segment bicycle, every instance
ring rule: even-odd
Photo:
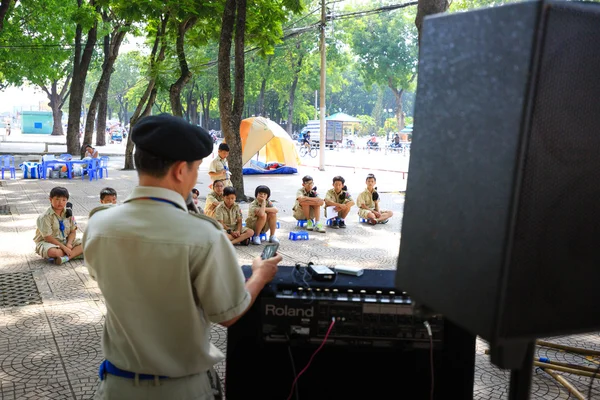
[[[312,158],[315,158],[317,155],[317,151],[316,147],[312,146],[308,147],[310,146],[307,144],[303,144],[300,149],[299,152],[300,156],[303,157],[307,155],[305,154],[309,154]]]

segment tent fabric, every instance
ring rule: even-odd
[[[274,169],[269,169],[269,165],[254,160],[250,160],[250,167],[243,168],[243,175],[269,174],[294,174],[298,172],[296,168],[286,166],[282,166]]]
[[[336,121],[347,122],[356,122],[358,123],[363,122],[359,119],[351,116],[345,113],[339,112],[327,117],[326,116],[326,120]]]
[[[242,164],[244,165],[258,153],[258,160],[266,164],[276,162],[295,169],[299,166],[300,160],[295,143],[287,132],[283,128],[273,121],[262,117],[253,117],[242,120],[240,128],[240,133],[242,144]]]

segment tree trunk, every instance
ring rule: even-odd
[[[148,83],[146,90],[139,101],[137,106],[129,121],[130,121],[129,133],[127,139],[124,168],[126,170],[130,170],[134,169],[133,154],[134,148],[134,144],[131,138],[131,132],[134,125],[143,116],[147,109],[151,109],[156,97],[155,82],[156,84],[156,76],[151,76]],[[157,30],[156,36],[150,56],[150,71],[154,71],[157,64],[163,61],[165,57],[166,45],[166,37],[165,33],[169,15],[161,16],[161,24]],[[142,109],[146,106],[146,110]]]
[[[197,19],[196,17],[190,17],[178,24],[178,29],[176,43],[176,50],[181,74],[177,81],[170,86],[169,97],[173,115],[183,117],[183,108],[181,102],[181,93],[193,75],[189,69],[185,54],[184,41],[186,32],[196,23]]]
[[[448,9],[449,5],[448,0],[418,0],[417,10],[417,14],[415,20],[415,24],[417,28],[418,32],[418,39],[420,45],[421,37],[421,33],[423,21],[426,16],[430,15],[444,12]]]
[[[82,151],[79,139],[80,127],[80,117],[86,78],[96,42],[97,38],[97,21],[93,26],[89,31],[87,35],[87,40],[83,52],[81,47],[82,27],[79,23],[76,27],[75,45],[72,80],[71,84],[69,102],[69,112],[67,130],[67,152],[70,154],[78,154]],[[82,7],[82,0],[78,0],[79,7]],[[93,6],[93,0],[89,3]]]
[[[266,89],[267,77],[269,74],[265,73],[263,80],[262,78],[260,93],[258,99],[258,116],[264,116],[265,112],[264,102]],[[271,55],[268,59],[267,65],[268,69],[270,69],[272,62],[273,58]]]
[[[221,128],[226,141],[230,148],[228,160],[231,173],[231,181],[237,192],[237,199],[246,201],[242,171],[242,149],[239,131],[244,104],[244,87],[245,81],[244,56],[246,14],[246,0],[227,0],[224,11],[219,45],[218,66],[219,96],[219,105],[221,117]],[[232,98],[230,70],[230,52],[234,25],[235,27],[235,64],[234,68],[235,86],[235,91]]]
[[[394,87],[390,86],[391,89],[394,94],[395,98],[396,111],[396,115],[398,130],[398,134],[404,127],[404,115],[402,105],[402,99],[404,91],[404,89],[398,89]]]
[[[96,146],[106,146],[106,127],[108,108],[108,93],[110,85],[110,80],[115,68],[111,68],[110,73],[107,78],[108,83],[104,86],[104,90],[100,93],[100,97],[98,107],[97,127],[96,130],[97,133],[96,138]],[[104,50],[105,56],[104,63],[107,64],[109,56],[111,52],[110,43],[110,37],[105,34],[104,41]]]
[[[12,0],[1,0],[0,5],[0,32],[2,31],[3,27],[3,23],[6,16]]]
[[[53,114],[53,130],[51,135],[56,136],[63,136],[64,134],[62,126],[62,114],[63,116],[62,108],[66,100],[67,96],[69,96],[69,87],[71,76],[69,72],[62,88],[58,92],[58,83],[55,79],[52,83],[50,90],[44,85],[40,85],[41,89],[46,93],[49,99],[48,105],[51,109]]]
[[[125,27],[130,24],[126,22],[125,26],[118,25],[113,30],[109,40],[110,44],[106,46],[107,39],[105,36],[105,56],[102,70],[102,74],[95,91],[89,106],[85,127],[84,143],[91,144],[92,140],[97,111],[103,97],[107,97],[108,90],[110,82],[110,77],[114,70],[113,66],[118,56],[118,51],[126,33]],[[97,131],[97,142],[99,136],[105,137],[105,132]],[[104,119],[104,130],[106,125],[106,119]],[[104,110],[104,118],[106,118],[106,110]]]
[[[202,94],[200,96],[202,112],[202,126],[207,130],[211,130],[209,129],[210,119],[210,103],[212,99],[212,95],[209,91],[206,95]]]
[[[294,69],[294,78],[290,89],[289,96],[288,112],[287,129],[288,134],[292,135],[293,131],[293,127],[292,123],[293,117],[293,110],[295,99],[295,90],[296,90],[299,77],[299,74],[301,70],[303,59],[302,54],[299,58],[297,63]]]

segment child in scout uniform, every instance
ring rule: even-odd
[[[277,217],[278,209],[269,201],[270,193],[271,193],[270,188],[264,185],[259,185],[255,190],[255,200],[250,204],[248,214],[246,221],[246,227],[251,229],[255,232],[255,236],[252,237],[252,243],[256,245],[261,245],[260,233],[265,233],[270,229],[270,234],[269,243],[279,243],[279,241],[276,237],[275,234],[277,226]]]
[[[105,204],[117,204],[117,194],[116,190],[112,188],[106,187],[106,188],[102,189],[100,193],[100,203]]]
[[[49,198],[50,202],[50,207],[38,217],[36,233],[34,240],[36,244],[36,253],[45,258],[54,258],[55,264],[60,265],[82,254],[83,250],[80,239],[76,238],[77,225],[71,210],[67,210],[67,202],[69,198],[69,193],[67,189],[63,187],[54,187],[50,192]]]
[[[214,216],[215,208],[223,202],[224,182],[221,180],[215,180],[213,183],[212,191],[208,193],[205,205],[204,212],[206,216],[212,217]]]
[[[378,223],[386,224],[393,215],[393,211],[382,211],[379,207],[379,195],[375,186],[376,182],[376,177],[372,174],[368,174],[366,180],[367,188],[357,197],[357,205],[359,208],[358,213],[361,218],[365,218],[369,224],[374,225]]]
[[[325,230],[320,222],[320,217],[321,207],[324,203],[322,199],[319,198],[315,187],[314,186],[313,178],[307,175],[302,178],[302,187],[297,191],[295,204],[293,208],[293,217],[298,220],[307,220],[307,230],[314,230],[318,232],[325,233]],[[313,223],[313,218],[315,222]]]
[[[218,156],[214,158],[209,167],[209,175],[213,183],[217,180],[223,180],[225,187],[233,186],[230,180],[231,173],[230,172],[228,166],[227,158],[230,150],[228,145],[225,143],[221,143],[218,148]]]
[[[250,243],[250,239],[253,235],[254,231],[246,227],[242,227],[242,214],[239,206],[236,202],[236,192],[234,187],[226,187],[224,190],[224,201],[220,205],[216,207],[214,214],[214,218],[222,225],[230,241],[234,244],[242,243],[243,245],[247,245]]]
[[[333,207],[338,214],[336,218],[331,218],[331,227],[335,229],[342,228],[346,228],[345,219],[354,203],[350,194],[345,185],[345,179],[341,176],[335,176],[333,179],[333,188],[329,190],[326,194],[324,201],[327,207]],[[327,218],[327,209],[325,209],[325,215]]]

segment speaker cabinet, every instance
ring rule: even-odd
[[[396,284],[418,301],[499,347],[530,342],[540,337],[598,330],[600,326],[600,309],[597,305],[600,281],[600,88],[600,4],[572,2],[534,1],[462,13],[426,18],[422,33],[414,127]],[[516,368],[515,362],[495,360],[502,368]]]

